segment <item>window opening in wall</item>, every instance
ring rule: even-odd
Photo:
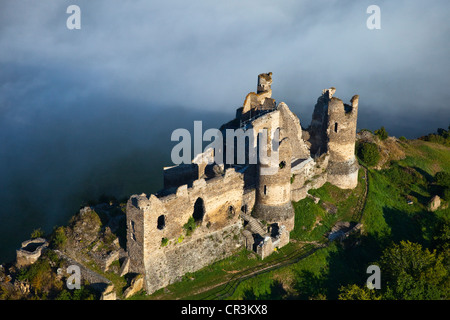
[[[231,219],[235,216],[235,210],[233,206],[229,206],[227,212],[227,216],[230,220]]]
[[[198,198],[195,203],[194,206],[193,219],[194,217],[195,222],[201,222],[203,219],[205,211],[204,204],[204,202],[202,198]]]
[[[165,217],[166,216],[162,215],[158,217],[157,224],[157,229],[162,230],[165,228]]]

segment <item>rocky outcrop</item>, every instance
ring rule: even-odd
[[[441,198],[437,195],[433,196],[429,202],[427,207],[428,211],[433,212],[437,210],[438,210],[441,205]]]
[[[141,275],[137,275],[131,282],[130,286],[125,290],[124,294],[124,298],[126,299],[134,295],[144,288],[144,277]]]

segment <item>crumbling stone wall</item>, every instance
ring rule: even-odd
[[[146,283],[146,292],[151,293],[174,282],[179,281],[185,273],[196,271],[214,262],[227,257],[236,252],[243,244],[242,233],[242,224],[239,220],[233,224],[204,235],[192,237],[174,245],[170,245],[167,249],[156,250],[148,254],[145,265]]]
[[[195,180],[191,188],[186,185],[180,186],[174,194],[159,198],[153,194],[148,198],[145,194],[131,197],[127,205],[127,249],[130,260],[130,272],[144,273],[146,277],[145,282],[148,293],[177,280],[182,274],[200,269],[214,261],[229,255],[241,245],[242,239],[237,232],[242,226],[239,215],[243,200],[244,184],[242,174],[238,173],[233,169],[228,169],[223,176],[213,178],[207,181],[203,179]],[[196,227],[192,235],[187,235],[183,227],[192,216],[196,221]],[[233,235],[229,237],[225,238],[229,234]]]
[[[354,155],[358,104],[358,96],[353,97],[349,105],[334,97],[335,88],[324,89],[315,106],[311,124],[307,130],[303,130],[297,117],[284,102],[276,107],[275,100],[271,98],[272,73],[263,73],[258,76],[257,92],[248,93],[242,106],[236,110],[236,118],[223,125],[220,130],[230,129],[253,130],[253,147],[258,148],[258,134],[265,128],[268,132],[268,155],[270,160],[273,152],[279,152],[277,162],[252,164],[236,165],[232,167],[201,161],[205,157],[211,159],[213,155],[209,149],[196,157],[191,164],[165,168],[164,175],[165,189],[155,195],[133,195],[127,203],[127,261],[129,272],[143,273],[148,294],[178,280],[187,272],[192,272],[230,255],[242,246],[255,251],[263,258],[289,242],[289,233],[294,227],[294,211],[291,201],[298,201],[306,197],[309,189],[318,188],[328,181],[341,188],[355,188],[357,183],[358,166]],[[189,236],[184,228],[190,217],[195,220],[195,229]],[[273,233],[262,229],[261,219],[279,231]],[[277,149],[274,142],[280,142]],[[243,219],[247,222],[245,229]]]
[[[334,97],[329,101],[328,110],[328,120],[327,127],[328,143],[327,147],[330,155],[328,167],[328,181],[337,186],[344,189],[351,189],[356,187],[358,179],[358,171],[359,167],[355,157],[356,126],[358,109],[358,104],[359,96],[355,95],[351,100],[351,105],[345,104],[341,100]]]
[[[344,104],[342,100],[333,96],[336,90],[333,86],[332,88],[323,90],[322,94],[318,99],[315,107],[311,124],[309,131],[311,147],[311,156],[317,157],[325,153],[329,153],[329,161],[327,171],[327,178],[329,182],[341,188],[347,189],[356,187],[357,183],[357,178],[358,166],[355,155],[356,128],[359,96],[355,95],[351,100],[351,104]]]
[[[291,174],[291,166],[292,152],[290,140],[287,136],[280,140],[281,134],[276,132],[280,130],[281,124],[281,112],[277,110],[269,114],[262,116],[253,122],[253,127],[259,130],[265,128],[269,131],[267,147],[267,153],[270,157],[273,152],[278,152],[278,161],[275,162],[271,160],[267,163],[259,163],[259,171],[258,180],[256,188],[256,195],[255,206],[253,212],[253,216],[269,223],[277,223],[284,224],[290,232],[294,226],[294,211],[291,202],[290,182]],[[278,150],[275,150],[273,142],[276,138],[278,141]]]
[[[244,101],[242,109],[240,109],[238,113],[243,119],[247,119],[254,115],[257,110],[269,110],[274,109],[276,105],[275,100],[271,98],[272,94],[271,83],[272,85],[272,73],[271,72],[258,75],[258,80],[257,93],[251,92],[247,95]]]
[[[289,108],[285,103],[281,102],[276,109],[280,111],[280,139],[288,137],[291,145],[292,157],[298,159],[307,159],[310,155],[310,151],[308,147],[302,137],[302,128],[300,122],[298,118]]]
[[[291,200],[294,201],[299,201],[305,198],[308,194],[308,190],[320,188],[324,184],[327,182],[327,173],[329,154],[323,154],[322,156],[316,159],[316,161],[312,158],[308,158],[308,159],[294,166],[292,169]]]

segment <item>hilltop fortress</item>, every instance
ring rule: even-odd
[[[206,150],[205,154],[197,155],[191,163],[164,168],[164,189],[156,194],[132,195],[127,204],[127,271],[144,275],[146,292],[151,293],[180,279],[184,274],[198,270],[214,262],[229,256],[244,247],[255,252],[263,259],[275,250],[289,243],[289,235],[294,227],[294,210],[291,201],[298,201],[306,197],[309,189],[318,188],[327,182],[347,190],[356,187],[359,167],[355,158],[355,143],[358,106],[358,95],[353,96],[349,105],[334,96],[335,88],[325,89],[317,100],[310,127],[303,130],[297,117],[283,101],[277,105],[272,96],[272,73],[258,75],[257,92],[248,93],[241,108],[237,109],[235,118],[222,126],[219,130],[234,129],[251,130],[256,135],[264,128],[268,133],[268,153],[278,152],[278,163],[219,164],[202,161],[211,158],[210,150]],[[272,169],[272,174],[264,174],[265,169]],[[273,142],[277,142],[276,149],[272,149]]]

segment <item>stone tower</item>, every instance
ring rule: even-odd
[[[328,117],[326,133],[327,133],[327,148],[329,153],[328,176],[327,180],[331,183],[343,189],[351,189],[356,187],[358,182],[358,171],[359,167],[355,155],[356,130],[359,95],[354,95],[351,100],[351,104],[344,104],[342,100],[331,96],[328,103]]]
[[[272,152],[278,152],[278,156],[277,161],[270,161],[266,163],[258,162],[258,180],[256,188],[255,206],[252,215],[256,218],[263,220],[270,224],[277,222],[279,226],[284,225],[289,232],[294,229],[294,210],[291,201],[291,191],[290,187],[291,169],[291,162],[292,152],[290,143],[287,137],[283,138],[279,143],[279,148],[273,147],[273,139],[279,139],[279,128],[269,141],[268,148],[268,156]]]

